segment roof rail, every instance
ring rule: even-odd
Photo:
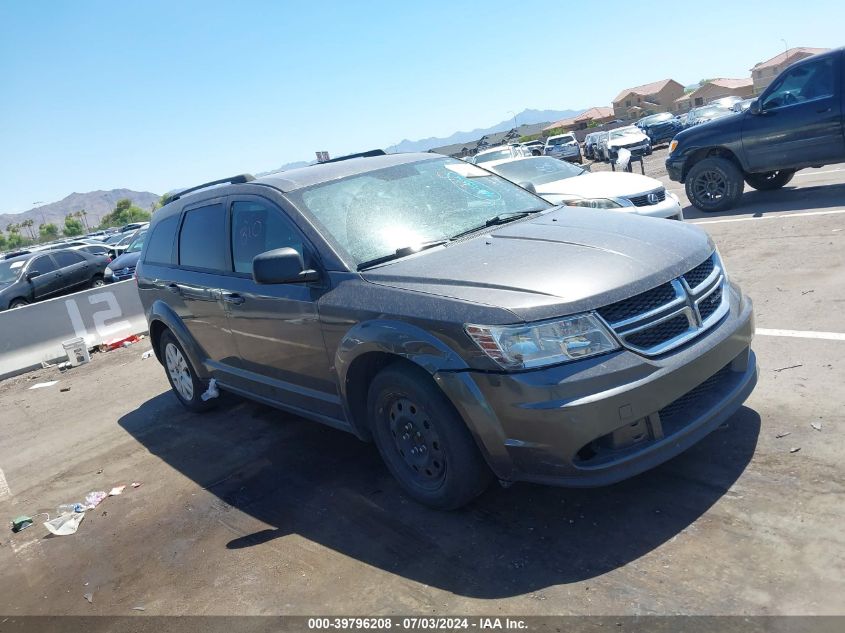
[[[241,184],[256,180],[251,174],[241,174],[238,175],[209,182],[192,187],[175,191],[166,195],[164,204],[167,204],[180,198],[187,194],[209,187],[224,184]]]
[[[385,151],[381,149],[374,149],[366,151],[342,156],[323,161],[318,164],[323,164],[337,162],[357,158],[379,156],[386,155]]]

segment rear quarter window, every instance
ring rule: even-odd
[[[153,264],[168,265],[173,265],[173,246],[175,234],[178,225],[179,215],[173,215],[163,220],[156,225],[148,242],[144,262]]]

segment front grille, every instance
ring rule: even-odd
[[[717,289],[705,299],[699,302],[698,307],[702,321],[703,321],[716,312],[723,299],[721,289]]]
[[[645,313],[658,308],[676,299],[676,292],[669,282],[635,296],[598,309],[598,313],[609,323],[619,322],[637,315]]]
[[[720,269],[716,254],[685,273],[680,277],[637,295],[601,308],[596,311],[610,326],[623,345],[644,355],[657,356],[684,344],[714,325],[729,310],[723,291],[725,279]]]
[[[709,407],[709,397],[714,393],[723,393],[722,387],[731,380],[731,368],[729,363],[715,374],[696,387],[672,402],[658,412],[663,429],[664,435],[670,435],[696,416]]]
[[[651,348],[665,343],[689,330],[690,326],[689,320],[685,314],[681,314],[651,328],[629,335],[626,339],[628,343],[640,348]]]
[[[702,263],[683,275],[684,279],[691,289],[695,288],[703,282],[712,272],[714,268],[713,258],[711,257]]]
[[[648,206],[652,204],[656,204],[665,200],[666,194],[664,187],[654,191],[637,196],[630,197],[628,198],[634,205],[638,207]],[[656,194],[656,202],[649,202],[648,197],[650,193]]]

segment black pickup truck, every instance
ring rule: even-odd
[[[728,116],[680,132],[671,142],[666,168],[671,179],[685,184],[686,194],[692,204],[704,212],[724,211],[734,206],[742,195],[745,183],[757,190],[770,190],[782,187],[790,181],[797,170],[845,161],[845,89],[845,47],[804,59],[786,68],[752,104],[745,112]]]

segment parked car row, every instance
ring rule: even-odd
[[[88,253],[83,246],[74,248],[22,254],[0,261],[0,310],[19,308],[37,301],[54,297],[88,287],[95,287],[103,285],[106,266],[110,262],[107,255]]]

